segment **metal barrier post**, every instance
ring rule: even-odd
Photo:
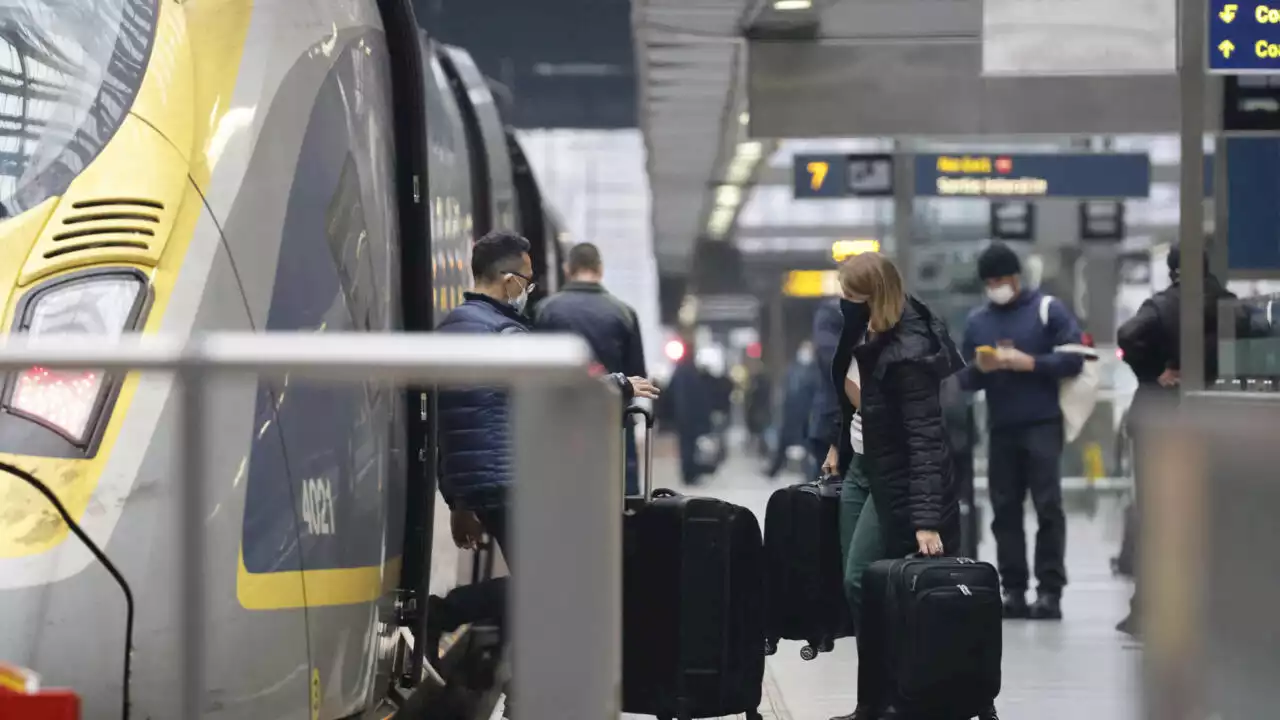
[[[516,459],[515,502],[511,512],[516,545],[512,607],[517,695],[522,716],[534,720],[599,720],[618,715],[620,674],[621,540],[622,474],[618,462],[621,414],[617,396],[587,376],[592,353],[580,338],[548,335],[533,337],[403,335],[352,333],[213,333],[184,342],[170,338],[65,336],[30,340],[20,335],[0,336],[0,372],[19,371],[36,364],[52,369],[96,368],[106,372],[175,371],[182,402],[182,446],[175,476],[182,529],[177,648],[183,718],[199,718],[204,684],[204,509],[206,449],[204,403],[210,381],[232,373],[273,376],[289,373],[297,379],[506,386],[512,388]]]
[[[199,354],[188,354],[175,375],[180,394],[181,428],[179,451],[175,455],[172,479],[177,482],[175,517],[179,518],[180,552],[176,554],[181,564],[175,575],[180,578],[180,606],[174,616],[180,624],[180,658],[182,718],[200,718],[205,679],[205,594],[203,588],[206,546],[204,514],[207,474],[205,386],[211,378],[200,362]]]
[[[518,478],[514,508],[513,621],[515,632],[513,643],[514,700],[519,716],[551,720],[601,720],[619,717],[621,654],[621,522],[624,490],[621,457],[621,407],[618,396],[597,382],[584,378],[574,385],[521,387],[514,400]],[[583,423],[582,419],[603,417],[608,420]]]

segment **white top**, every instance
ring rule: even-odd
[[[864,451],[862,424],[862,418],[859,409],[853,416],[850,427],[850,437],[853,450],[856,454],[862,455]],[[851,360],[849,367],[846,374],[846,378],[861,390],[860,373],[856,358]]]

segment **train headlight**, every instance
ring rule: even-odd
[[[81,274],[58,279],[29,293],[19,310],[19,323],[15,331],[37,335],[89,334],[116,337],[138,326],[148,298],[148,282],[140,272],[124,270]],[[89,445],[107,403],[111,383],[101,370],[67,371],[33,367],[11,379],[6,406],[8,411],[48,427],[79,447]]]

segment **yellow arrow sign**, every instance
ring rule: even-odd
[[[1218,48],[1222,53],[1225,58],[1229,58],[1235,47],[1230,40],[1225,40],[1219,44]]]
[[[1234,20],[1238,8],[1238,4],[1227,4],[1222,11],[1220,11],[1219,16],[1224,22],[1229,24]]]

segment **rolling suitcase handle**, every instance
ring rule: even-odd
[[[652,412],[642,407],[636,406],[628,406],[624,412],[624,421],[623,432],[624,436],[623,451],[623,461],[625,473],[626,441],[626,425],[632,415],[642,416],[645,427],[645,453],[640,496],[628,496],[625,500],[646,503],[652,499],[653,491],[652,470],[655,420]]]

